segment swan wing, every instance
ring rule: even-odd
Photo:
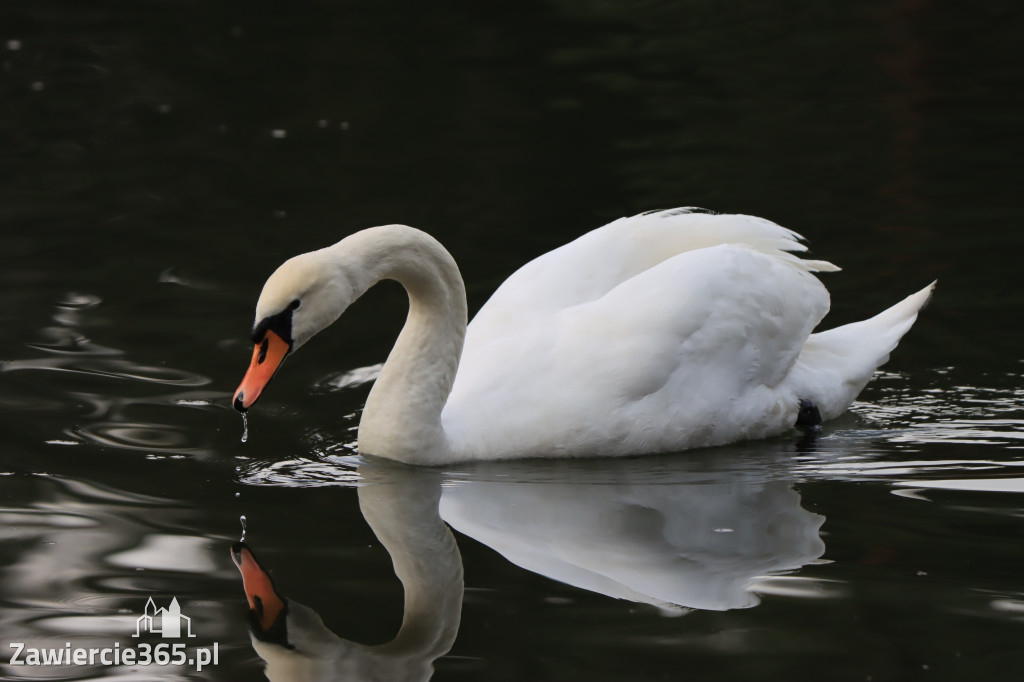
[[[502,333],[534,318],[563,311],[568,307],[597,300],[619,285],[662,262],[682,253],[725,244],[742,244],[751,249],[789,259],[810,270],[831,271],[839,269],[824,261],[803,260],[792,254],[807,251],[799,234],[762,218],[744,215],[715,214],[699,209],[687,207],[646,213],[616,220],[536,258],[519,269],[504,282],[475,316],[474,324],[495,333]]]
[[[795,419],[796,401],[780,384],[794,364],[807,337],[829,307],[828,293],[811,271],[824,264],[804,260],[777,248],[779,238],[799,249],[792,232],[776,233],[775,243],[721,244],[686,249],[657,261],[646,248],[631,255],[636,264],[646,252],[650,267],[622,268],[613,278],[595,273],[586,287],[579,285],[576,271],[595,272],[594,264],[582,265],[573,249],[544,255],[543,283],[552,293],[540,299],[538,280],[523,280],[537,260],[514,275],[469,327],[461,365],[442,418],[454,448],[477,457],[622,454],[673,450],[721,443],[778,432]],[[783,229],[766,221],[754,220],[759,228]],[[579,267],[552,272],[548,268],[569,264]],[[525,309],[531,300],[539,301],[533,309]]]

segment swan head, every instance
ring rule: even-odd
[[[337,262],[321,250],[293,257],[281,265],[266,282],[257,303],[255,321],[251,333],[254,349],[250,366],[234,395],[233,406],[244,413],[253,405],[288,355],[299,348],[313,336],[336,320],[356,297],[353,285]]]

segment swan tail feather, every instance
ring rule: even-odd
[[[841,270],[841,268],[827,261],[819,260],[810,260],[804,259],[803,262],[807,269],[812,272],[837,272]]]
[[[888,361],[891,352],[914,323],[920,311],[931,298],[936,282],[931,284],[871,318],[848,324],[826,331],[812,334],[804,345],[793,373],[794,387],[801,398],[813,400],[818,406],[824,419],[831,419],[845,411],[871,378],[876,369]]]

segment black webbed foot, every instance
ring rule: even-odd
[[[799,399],[799,412],[795,423],[795,427],[807,433],[816,433],[821,430],[822,418],[819,409],[812,401],[804,399]]]

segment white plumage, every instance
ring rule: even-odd
[[[414,463],[521,457],[623,455],[680,450],[778,434],[794,426],[801,399],[813,401],[827,419],[845,410],[910,326],[929,297],[934,283],[874,318],[818,334],[811,333],[829,309],[829,295],[813,272],[839,269],[828,262],[802,259],[800,235],[761,218],[675,209],[620,219],[535,259],[506,280],[466,329],[464,285],[452,258],[435,239],[411,227],[388,226],[364,230],[330,247],[291,259],[269,279],[258,304],[256,322],[283,312],[290,301],[303,300],[293,315],[294,349],[336,318],[356,298],[379,279],[397,279],[409,292],[411,314],[369,398],[360,424],[359,447],[368,453]]]

